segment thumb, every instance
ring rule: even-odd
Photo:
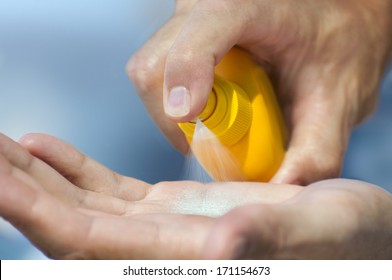
[[[285,216],[277,212],[276,207],[263,204],[258,205],[250,205],[237,208],[217,220],[210,233],[206,241],[203,254],[203,259],[249,259],[253,258],[266,259],[275,259],[281,246],[280,242],[285,239],[281,236],[286,234],[286,229],[282,229],[287,225]]]
[[[242,18],[237,18],[233,19],[234,4],[225,4],[225,8],[222,9],[223,1],[199,1],[195,5],[190,15],[169,51],[166,60],[164,78],[163,101],[166,115],[176,121],[181,122],[189,121],[195,118],[200,112],[206,103],[213,84],[214,74],[214,67],[231,48],[237,43],[242,30],[243,22]]]
[[[206,240],[203,255],[203,259],[317,259],[343,257],[338,250],[347,245],[346,241],[351,239],[353,217],[349,214],[345,215],[340,214],[348,207],[343,203],[337,203],[333,199],[334,207],[329,206],[333,204],[321,205],[325,192],[318,192],[314,188],[306,194],[303,192],[301,200],[297,197],[279,205],[269,205],[263,204],[243,206],[235,209],[217,220]]]

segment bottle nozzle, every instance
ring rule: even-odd
[[[202,111],[197,117],[197,119],[201,119],[205,126],[210,129],[223,144],[228,145],[232,145],[240,140],[245,134],[249,128],[251,121],[251,104],[248,96],[241,87],[234,83],[226,80],[218,76],[215,76],[214,85],[206,105]],[[192,139],[195,128],[195,122],[189,122],[187,123],[180,123],[179,125],[189,139]]]

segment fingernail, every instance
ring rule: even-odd
[[[241,237],[237,239],[234,244],[231,259],[235,260],[238,259],[242,259],[246,257],[249,250],[249,242],[246,238],[242,237]]]
[[[190,111],[190,103],[191,99],[190,94],[188,89],[182,86],[178,86],[171,89],[168,95],[166,104],[165,105],[165,113],[171,116],[178,117],[186,116]]]

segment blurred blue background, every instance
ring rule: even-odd
[[[183,158],[169,145],[149,118],[124,70],[126,61],[172,14],[174,1],[140,0],[95,1],[91,0],[79,1],[75,0],[59,1],[0,0],[0,131],[16,140],[27,132],[42,132],[54,135],[72,144],[85,153],[117,172],[153,183],[158,181],[179,179],[184,163]],[[353,133],[345,163],[343,177],[361,179],[384,187],[392,191],[392,128],[390,124],[392,119],[392,73],[388,70],[382,86],[380,104],[376,113]],[[0,218],[0,259],[40,259],[45,257],[28,242],[21,234]]]

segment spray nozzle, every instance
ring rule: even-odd
[[[214,85],[206,105],[196,119],[201,119],[205,126],[210,129],[221,142],[226,145],[232,145],[239,141],[245,134],[249,128],[251,121],[251,104],[248,96],[242,88],[236,84],[220,77],[216,75],[215,78]],[[189,139],[192,139],[195,128],[195,122],[180,123],[179,125]]]

